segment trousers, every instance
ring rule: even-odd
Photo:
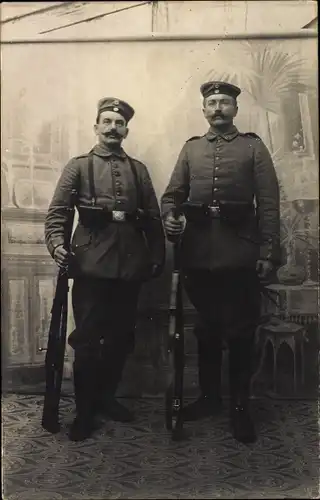
[[[187,270],[184,274],[184,285],[189,298],[199,315],[199,322],[195,328],[198,346],[198,369],[200,390],[203,394],[213,397],[221,398],[221,369],[223,348],[227,347],[229,351],[229,385],[231,400],[247,400],[250,394],[250,385],[253,372],[255,349],[255,333],[260,317],[260,283],[255,270],[246,269],[218,272]]]
[[[138,299],[141,285],[139,281],[110,280],[84,277],[74,278],[72,293],[72,301],[75,324],[75,329],[68,338],[68,342],[74,350],[74,384],[77,414],[85,419],[89,418],[92,410],[105,395],[114,395],[120,382],[127,357],[134,350],[134,339]]]

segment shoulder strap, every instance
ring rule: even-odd
[[[143,195],[141,187],[141,184],[139,180],[137,171],[134,160],[129,156],[127,155],[128,160],[133,174],[134,180],[137,196],[138,208],[143,208]]]
[[[93,151],[90,151],[88,155],[88,169],[89,189],[91,198],[91,202],[94,207],[96,204],[96,194],[94,182],[94,178],[93,161]]]
[[[261,140],[260,135],[259,137],[256,133],[252,132],[247,132],[240,134],[246,136]]]
[[[194,136],[190,138],[185,142],[188,142],[196,140],[201,138],[202,137],[204,136]]]

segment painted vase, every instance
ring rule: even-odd
[[[293,256],[291,252],[289,252],[287,258],[286,264],[280,267],[277,272],[277,277],[280,284],[289,285],[301,285],[305,281],[306,277],[306,272],[304,267],[297,265]]]

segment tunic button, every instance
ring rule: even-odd
[[[217,181],[218,179],[218,177],[215,177],[214,180]]]
[[[116,194],[117,196],[121,196],[122,192],[119,190],[115,192],[117,193]]]
[[[219,167],[217,166],[216,165],[215,170],[219,170]]]
[[[214,188],[214,191],[218,191],[218,188]]]
[[[120,172],[118,171],[114,171],[114,175],[116,176],[120,176]]]
[[[219,160],[221,158],[217,156],[216,159],[217,160]]]

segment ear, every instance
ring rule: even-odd
[[[235,106],[234,117],[238,114],[238,106]]]
[[[93,129],[95,134],[98,135],[98,126],[95,122]]]
[[[124,138],[126,138],[128,136],[129,132],[129,128],[127,126],[124,134],[123,137]]]

